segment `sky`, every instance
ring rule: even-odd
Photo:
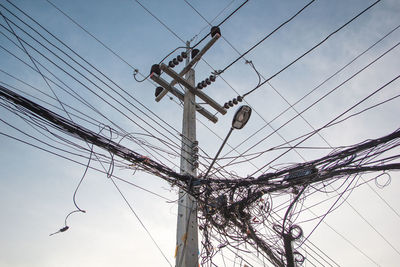
[[[74,121],[172,169],[179,173],[179,151],[182,122],[182,106],[178,99],[169,94],[159,102],[154,101],[155,84],[150,81],[136,82],[133,75],[135,68],[139,71],[138,79],[147,76],[152,65],[158,63],[173,50],[189,41],[193,44],[210,32],[210,25],[217,25],[244,2],[235,0],[205,1],[141,1],[121,0],[113,1],[9,0],[45,28],[46,32],[7,1],[1,1],[0,70],[0,84],[11,89],[65,117],[66,113],[54,97],[52,90],[63,103]],[[177,207],[177,189],[156,176],[135,170],[125,162],[115,161],[113,175],[126,181],[112,180],[104,173],[89,168],[76,195],[75,201],[86,213],[75,213],[68,217],[69,231],[49,236],[63,227],[66,215],[74,209],[73,195],[88,163],[90,151],[85,143],[59,133],[58,137],[35,127],[0,105],[0,164],[2,171],[0,177],[0,266],[10,267],[29,266],[174,266]],[[245,98],[246,104],[252,107],[253,113],[245,128],[233,132],[221,154],[219,165],[230,164],[230,157],[265,151],[323,126],[367,96],[399,75],[400,63],[400,30],[396,29],[400,22],[400,2],[395,0],[382,0],[302,58]],[[396,266],[400,258],[400,230],[399,173],[391,171],[390,175],[367,174],[356,181],[371,180],[346,194],[346,201],[326,217],[309,239],[315,247],[298,249],[307,258],[303,266],[330,266],[319,255],[333,266]],[[373,1],[317,0],[243,57],[252,62],[264,82],[369,6]],[[315,159],[328,154],[336,147],[354,144],[386,135],[399,128],[399,97],[323,130],[302,144],[305,148],[294,149],[276,161],[280,151],[266,152],[255,158],[241,157],[240,163],[224,167],[233,176],[259,176],[264,172]],[[304,7],[309,1],[288,1],[250,0],[220,26],[222,36],[195,67],[196,82],[203,80],[214,71],[223,69]],[[202,91],[221,104],[249,91],[258,84],[258,74],[244,59],[240,59],[217,78],[216,82]],[[215,125],[197,113],[197,139],[202,150],[199,174],[205,173],[210,160],[216,153],[230,127],[236,105],[224,115],[217,114],[218,121]],[[297,223],[325,214],[337,198],[330,199],[336,194],[320,192],[307,197]],[[400,82],[396,80],[345,115],[356,113],[399,94]],[[51,89],[40,75],[21,61],[33,66],[28,55],[17,47],[18,41],[9,31],[3,15],[16,24],[11,24],[16,33],[31,46],[26,45],[27,52],[39,62],[42,73],[57,83],[60,87],[51,82]],[[44,46],[57,53],[58,57],[26,35],[18,26],[39,39],[44,40],[11,14],[16,15],[74,58],[74,62],[48,43]],[[217,254],[214,261],[219,266],[244,266],[243,261],[227,251],[225,255]],[[253,266],[273,266],[264,259],[240,253]],[[87,73],[83,67],[93,70],[89,63],[105,76],[104,83]],[[306,236],[310,233],[319,220],[299,224]],[[105,159],[105,170],[110,166],[109,153],[99,148],[93,149]],[[291,194],[283,194],[274,200],[275,207],[293,198]],[[60,135],[80,145],[79,149],[59,140]],[[93,157],[89,166],[100,169],[104,168]],[[110,135],[108,129],[119,126],[119,134]],[[342,83],[375,60],[376,61],[349,81]],[[58,153],[64,158],[42,150],[27,143]],[[66,150],[61,151],[43,144],[40,140]],[[70,50],[54,39],[49,32],[69,46]],[[166,63],[183,50],[181,48],[168,57]],[[117,184],[130,206],[123,199],[113,182]],[[336,88],[333,92],[314,105],[323,95]],[[329,200],[310,209],[305,209],[328,198]],[[110,88],[124,90],[119,96]],[[332,185],[340,190],[342,180]],[[209,106],[200,104],[213,113],[217,112]],[[75,99],[71,90],[84,101]],[[197,46],[202,48],[210,37]],[[83,101],[93,105],[91,110]],[[157,155],[149,146],[156,147]]]

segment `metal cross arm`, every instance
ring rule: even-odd
[[[221,36],[219,33],[216,33],[212,38],[203,48],[189,63],[189,64],[185,66],[183,70],[179,74],[181,77],[189,71],[201,58],[211,47]]]
[[[223,115],[227,113],[226,109],[220,105],[215,101],[207,95],[201,91],[196,89],[195,87],[190,84],[182,77],[176,72],[170,68],[166,65],[162,63],[160,66],[161,70],[163,71],[170,76],[179,83],[181,84],[188,89],[194,94],[200,98],[212,107]]]
[[[151,79],[158,84],[168,91],[169,91],[179,99],[184,102],[184,94],[159,76],[155,73],[152,73],[150,76]],[[218,118],[214,115],[198,104],[196,104],[196,111],[198,112],[209,120],[215,123],[218,121]]]
[[[194,64],[198,62],[201,58],[211,47],[221,36],[219,33],[215,33],[215,34],[212,38],[203,48],[184,68],[180,71],[179,76],[182,77],[194,66]],[[158,102],[167,94],[168,90],[164,87],[164,90],[157,96],[155,100]],[[172,86],[174,86],[177,82],[178,81],[174,80],[169,84]]]

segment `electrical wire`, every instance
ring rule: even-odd
[[[336,76],[344,70],[354,62],[384,40],[394,32],[400,27],[400,25],[397,25],[397,26],[384,35],[379,39],[352,59],[347,63],[325,79],[315,87],[290,106],[285,109],[271,120],[270,120],[269,124],[273,122],[279,118],[283,115],[293,107],[298,104],[317,90],[319,89],[330,80],[334,77]],[[237,148],[252,138],[258,133],[265,128],[268,124],[266,124],[260,128],[252,134],[248,136],[245,140],[238,144],[235,148]],[[231,152],[228,152],[224,155],[227,155]]]
[[[328,92],[323,95],[323,96],[319,98],[296,115],[284,123],[280,126],[274,131],[244,151],[243,153],[247,153],[248,152],[255,147],[281,129],[292,121],[297,118],[302,114],[321,101],[333,92],[340,88],[341,87],[359,74],[363,71],[365,70],[392,51],[399,45],[400,45],[400,42],[399,42],[393,46],[380,55],[369,63],[353,74],[338,85],[336,86]],[[312,132],[316,133],[320,131],[319,130],[315,131]],[[296,148],[296,146],[292,146],[292,149]],[[230,161],[228,164],[232,163],[234,161]]]
[[[331,124],[348,112],[356,107],[374,95],[382,90],[395,81],[400,77],[400,75],[397,75],[392,79],[361,100],[359,101],[348,109],[333,119],[323,126],[319,128],[310,135],[305,138],[296,144],[294,147],[304,142],[318,132]],[[272,160],[267,164],[259,170],[252,174],[250,175],[252,176],[257,172],[264,168],[275,161],[279,158],[284,155],[292,149],[290,149],[285,152],[279,155],[279,156]]]
[[[118,108],[112,105],[106,100],[98,94],[71,75],[68,72],[61,68],[52,61],[46,56],[28,43],[24,40],[20,38],[27,45],[52,63],[66,74],[75,80],[87,89],[104,101],[109,104],[116,110],[118,111],[129,120],[139,127],[143,129],[145,131],[150,134],[150,133],[131,118],[124,113]],[[94,83],[81,73],[78,71],[78,72],[82,77],[87,79],[90,83],[99,89],[108,96],[115,101],[127,109],[131,110],[128,108],[118,100],[104,90],[96,84]],[[147,122],[140,117],[138,116],[134,113],[131,113],[151,127]],[[59,59],[72,68],[76,71],[72,66],[56,55]],[[168,161],[169,161],[166,157],[162,157]],[[0,27],[1,25],[4,29],[4,26],[0,24]],[[178,143],[175,145],[179,147]],[[157,129],[156,131],[160,133]],[[168,137],[166,138],[170,140]],[[48,50],[46,47],[45,48]]]
[[[246,0],[230,14],[223,20],[216,26],[219,27],[223,24],[245,5],[249,0]],[[209,33],[206,35],[194,45],[191,47],[192,49],[196,47],[208,37],[211,33]]]
[[[309,2],[302,8],[292,16],[284,22],[281,24],[270,33],[263,38],[249,49],[233,61],[226,66],[226,67],[222,69],[220,73],[222,73],[224,72],[234,64],[246,55],[263,42],[268,38],[275,33],[284,26],[291,21],[301,13],[312,4],[316,1],[314,0],[313,0]],[[255,88],[257,88],[261,86],[262,84],[259,83]],[[246,93],[243,97],[247,95]]]
[[[377,156],[380,152],[376,154]],[[294,147],[291,147],[292,150]],[[211,181],[209,182],[213,182],[215,181]],[[233,190],[235,190],[234,188]],[[394,98],[393,97],[393,99],[394,99]],[[331,125],[332,125],[332,124],[331,123]],[[328,126],[327,125],[327,127],[328,127]],[[314,130],[314,132],[315,132],[315,131]],[[113,161],[112,160],[112,162],[113,162]],[[328,166],[328,165],[327,164],[327,166]],[[250,196],[250,193],[249,194]]]
[[[6,137],[14,140],[37,149],[55,156],[59,157],[63,159],[74,163],[83,166],[87,166],[87,164],[78,161],[55,152],[50,150],[28,142],[26,139],[21,139],[10,135],[3,132],[0,132],[0,134]],[[165,200],[169,202],[173,202],[172,200],[145,188],[137,185],[113,174],[112,177],[132,186],[148,193],[158,197]],[[107,174],[106,172],[91,166],[89,166],[89,168],[98,172],[105,174]],[[51,148],[51,145],[37,139],[35,140],[39,141],[43,143],[50,146]],[[24,133],[26,135],[32,138],[34,137],[28,135]],[[0,119],[3,123],[4,123],[4,121]],[[70,153],[72,152],[67,152]]]
[[[59,42],[65,46],[68,50],[72,52],[87,64],[98,72],[103,76],[109,81],[115,85],[133,100],[138,103],[153,115],[155,116],[175,131],[178,132],[178,131],[165,121],[158,116],[148,108],[130,94],[119,86],[102,72],[95,67],[82,57],[73,50],[53,34],[50,32],[34,19],[16,6],[11,3],[11,4],[26,16],[32,20],[54,38]],[[83,30],[101,44],[111,52],[126,63],[121,57],[117,55],[111,50],[102,42],[99,40],[92,34],[84,28],[59,8],[49,1],[48,2],[80,28]],[[48,40],[41,35],[35,30],[24,22],[25,21],[19,20],[22,22],[33,30],[37,33],[44,39],[48,42]],[[15,14],[10,11],[11,10],[5,9],[9,12],[14,16],[19,19]],[[49,43],[54,46],[50,41]],[[136,71],[138,69],[135,69],[135,73]]]
[[[352,22],[355,20],[374,6],[382,0],[377,0],[355,16],[334,31],[332,32],[319,42],[294,60],[290,63],[268,78],[266,80],[256,87],[242,95],[243,98],[248,95],[252,93],[277,76],[298,61],[328,40],[331,37],[347,26]]]
[[[147,227],[145,226],[143,222],[138,215],[134,210],[132,206],[122,192],[112,177],[110,177],[111,180],[113,184],[117,190],[120,194],[123,199],[128,206],[131,211],[139,222],[150,238],[159,251],[167,262],[172,267],[172,264],[171,264],[166,256],[151,234]]]

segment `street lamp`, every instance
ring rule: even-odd
[[[237,129],[241,129],[245,126],[249,119],[252,111],[250,107],[246,105],[243,105],[237,110],[235,114],[232,122],[232,126],[230,131],[234,130],[232,128]]]
[[[242,129],[247,123],[250,117],[252,109],[248,106],[246,105],[242,105],[236,112],[234,116],[232,121],[232,125],[227,135],[212,162],[204,176],[204,178],[207,177],[207,176],[215,162],[223,148],[231,134],[234,129]]]

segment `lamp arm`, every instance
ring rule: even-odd
[[[222,150],[227,141],[231,134],[234,128],[232,126],[229,131],[222,144],[213,160],[204,176],[203,177],[203,178],[207,177],[207,176],[215,162]]]

